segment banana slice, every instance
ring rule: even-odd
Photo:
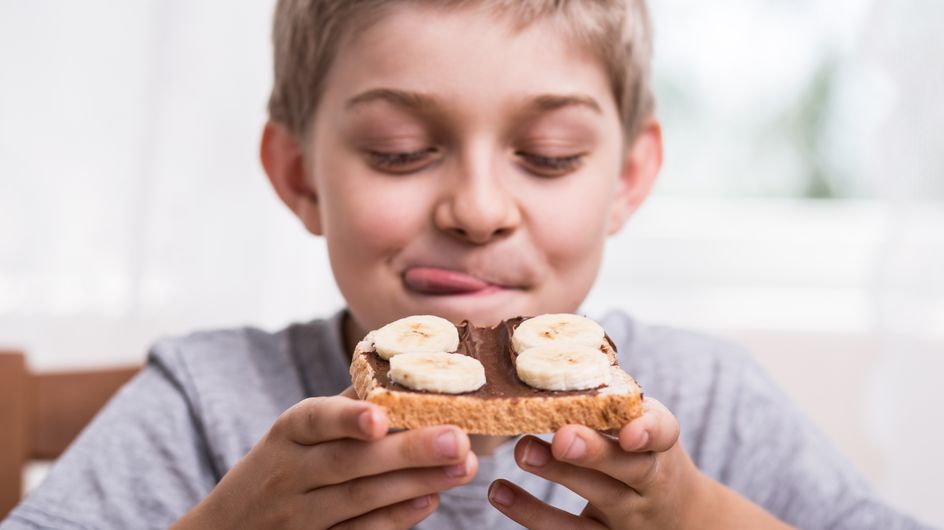
[[[402,353],[390,359],[390,369],[387,375],[392,381],[412,389],[451,394],[456,394],[475,391],[486,383],[484,368],[480,361],[469,356],[455,353],[435,352]]]
[[[519,378],[530,386],[541,389],[559,391],[592,389],[608,383],[611,372],[609,358],[596,347],[564,343],[542,345],[528,349],[518,355],[516,361],[516,370]]]
[[[603,343],[605,335],[603,328],[593,320],[574,314],[545,314],[525,320],[517,326],[512,337],[512,346],[516,352],[521,353],[531,348],[552,343],[562,343],[577,344],[598,349]]]
[[[380,357],[388,360],[397,355],[412,352],[455,352],[458,348],[459,340],[457,328],[446,319],[430,315],[418,315],[404,318],[390,323],[373,332],[373,347]]]

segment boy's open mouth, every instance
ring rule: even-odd
[[[429,295],[447,295],[484,294],[504,289],[503,286],[491,283],[463,272],[431,267],[414,267],[405,271],[403,275],[403,281],[407,288],[416,292]]]

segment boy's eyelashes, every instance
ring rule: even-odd
[[[583,161],[585,154],[581,153],[565,156],[548,156],[520,151],[516,151],[515,156],[520,160],[521,164],[527,171],[541,176],[550,177],[562,176],[577,170]]]
[[[367,155],[370,165],[384,172],[399,174],[403,174],[415,172],[425,168],[437,158],[439,153],[439,149],[434,147],[427,148],[406,152],[392,152],[368,151]]]
[[[418,150],[402,152],[366,151],[369,164],[380,171],[397,174],[406,174],[416,172],[424,169],[441,157],[440,149],[434,147],[429,147]],[[527,152],[518,150],[513,153],[523,168],[533,174],[549,177],[562,176],[577,170],[583,161],[586,153],[580,153],[564,156],[551,156]]]

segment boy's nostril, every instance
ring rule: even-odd
[[[477,244],[486,243],[494,239],[505,237],[511,232],[511,229],[504,227],[489,231],[475,232],[471,232],[465,229],[457,227],[451,227],[448,232],[459,239]]]

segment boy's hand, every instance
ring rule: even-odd
[[[581,425],[567,425],[557,431],[550,445],[535,437],[522,438],[516,447],[515,456],[520,468],[565,486],[589,501],[579,516],[547,505],[515,485],[503,480],[493,482],[489,492],[489,499],[495,508],[525,527],[545,529],[611,529],[750,528],[787,528],[783,524],[750,502],[701,473],[678,442],[679,426],[673,415],[658,401],[646,397],[643,416],[624,426],[614,438]]]
[[[340,396],[310,398],[298,403],[280,416],[259,443],[227,474],[210,494],[178,523],[177,527],[306,528],[409,528],[428,516],[438,505],[438,492],[469,482],[477,470],[477,462],[466,434],[456,427],[440,426],[388,434],[388,422],[382,408],[353,398],[350,387]]]

